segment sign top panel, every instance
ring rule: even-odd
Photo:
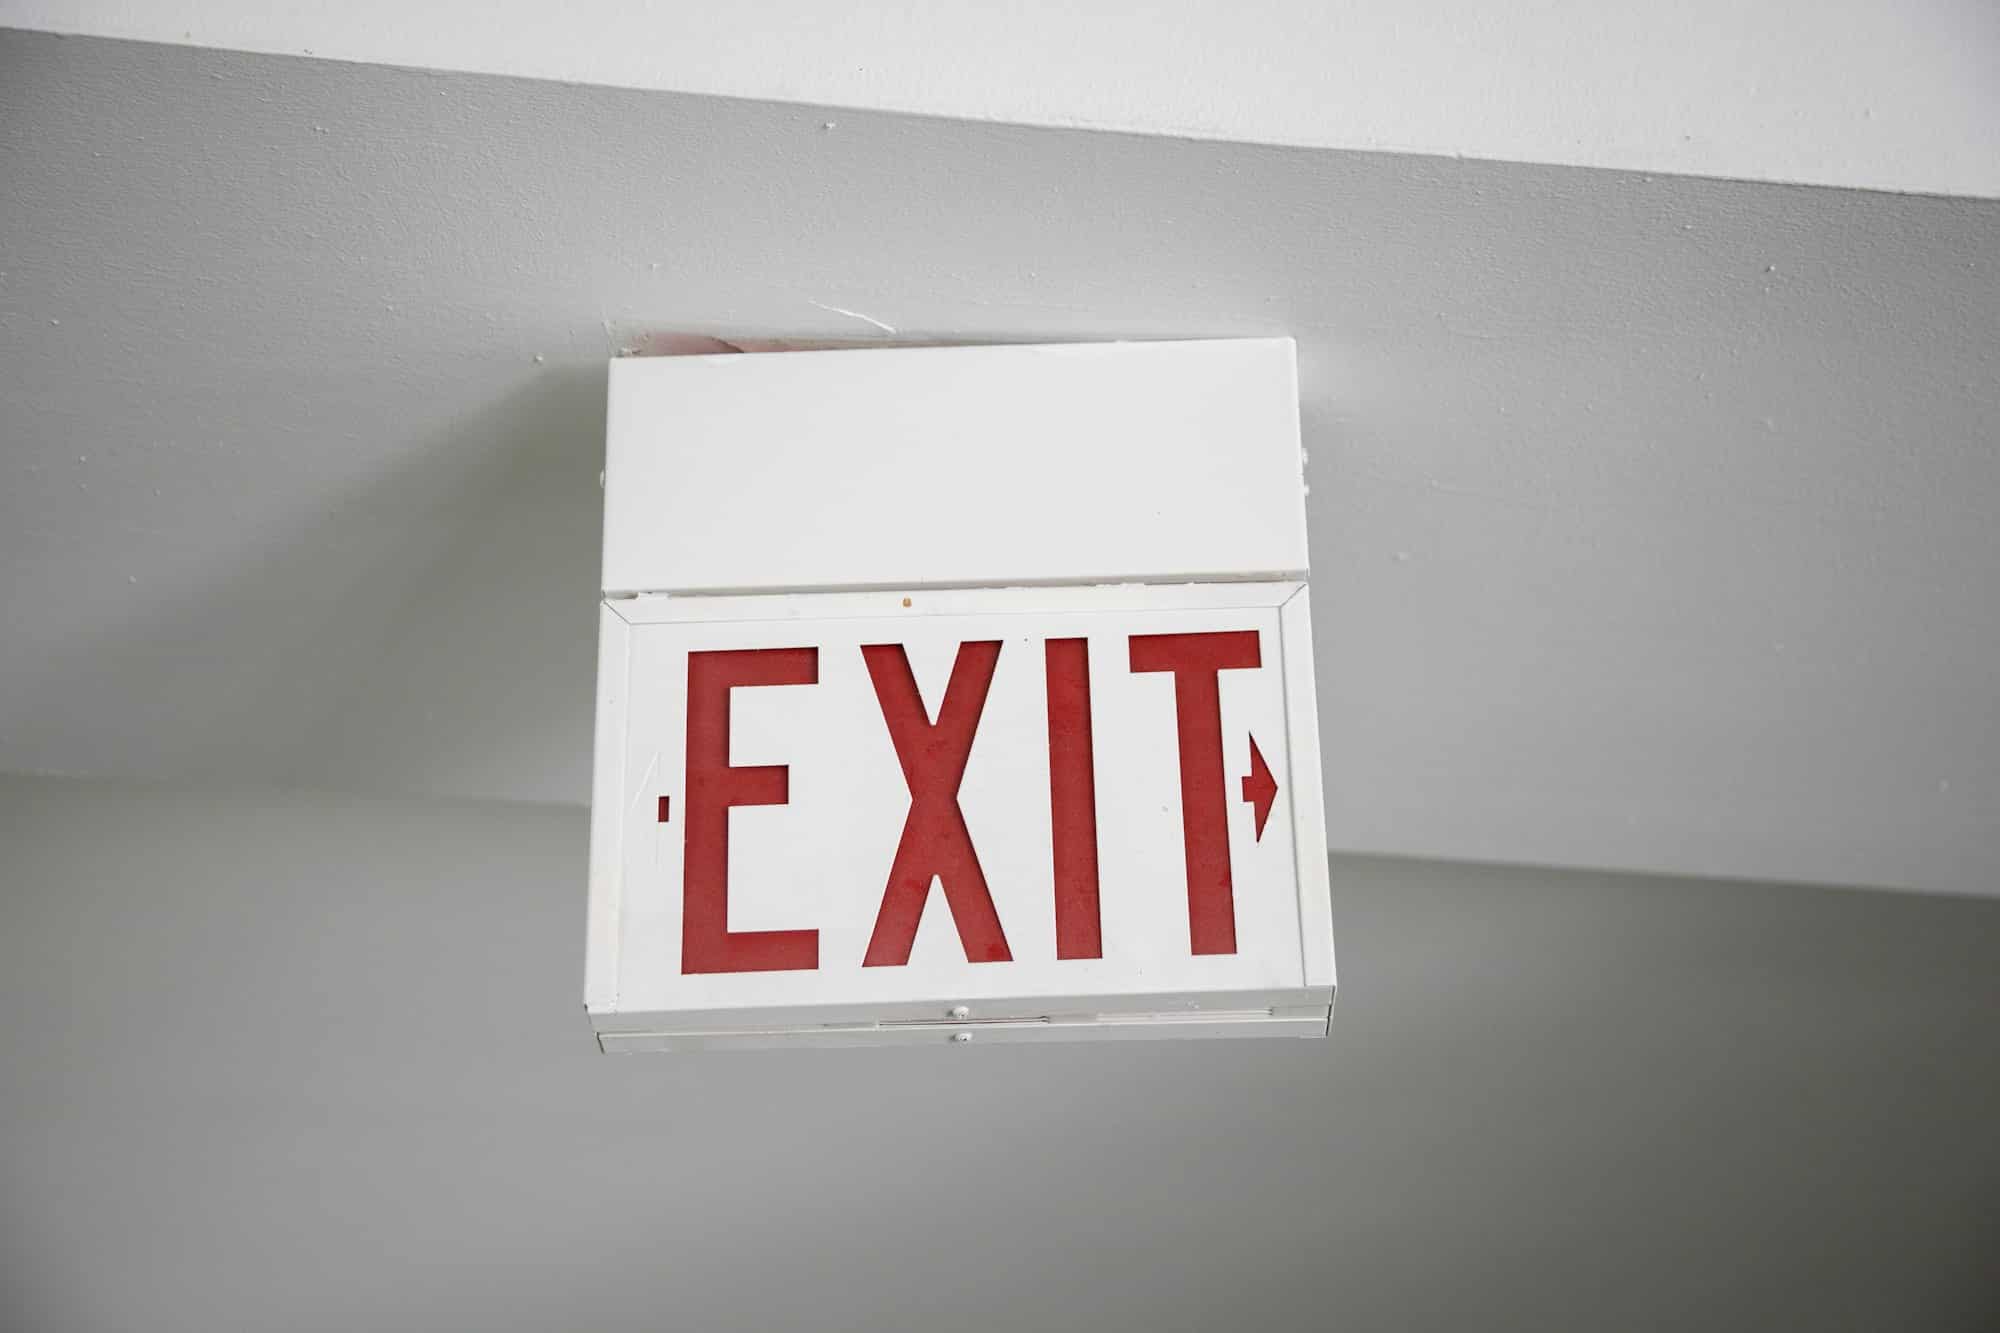
[[[1308,567],[1293,344],[1288,338],[1178,342],[896,349],[616,360],[610,365],[603,586],[609,594],[1304,577]]]

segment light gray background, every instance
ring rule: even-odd
[[[580,803],[587,789],[605,358],[665,331],[886,339],[833,307],[862,311],[916,342],[1288,334],[1298,338],[1331,846],[1343,850],[1991,893],[2000,891],[2000,524],[2000,202],[1007,127],[24,34],[0,34],[0,271],[0,611],[35,632],[0,634],[0,769]]]
[[[2000,204],[1572,169],[1096,135],[0,32],[0,768],[159,779],[159,787],[0,778],[0,1327],[38,1330],[743,1328],[1994,1329],[2000,1322],[2000,901],[1335,856],[1342,996],[1331,1042],[849,1052],[617,1061],[595,1055],[578,1004],[604,359],[679,332],[816,340],[885,338],[856,309],[914,341],[1294,334],[1300,347],[1331,834],[1337,849],[1991,893],[2000,890],[2000,451]]]
[[[582,814],[573,811],[0,780],[0,1309],[31,1330],[1065,1329],[1988,1330],[2000,1325],[2000,902],[1339,858],[1333,867],[1343,986],[1332,1039],[614,1058],[597,1055],[580,1008]]]

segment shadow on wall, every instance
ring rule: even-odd
[[[605,373],[600,366],[556,370],[456,430],[450,451],[473,443],[469,464],[439,506],[424,562],[381,588],[385,619],[372,649],[302,741],[295,768],[303,782],[373,790],[533,793],[540,800],[576,802],[587,794],[590,768],[601,541]]]
[[[143,618],[122,620],[61,656],[103,698],[165,693],[200,712],[202,743],[180,776],[205,782],[254,775],[289,786],[407,792],[438,789],[576,802],[588,788],[601,516],[604,369],[596,366],[550,369],[434,436],[412,440],[396,467],[375,473],[364,487],[324,497],[315,514],[260,551],[253,531],[227,577],[206,583],[193,596],[161,599]]]

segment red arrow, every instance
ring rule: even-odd
[[[1241,780],[1242,801],[1252,805],[1255,813],[1255,826],[1256,838],[1260,842],[1278,787],[1252,735],[1250,739],[1251,773]]]

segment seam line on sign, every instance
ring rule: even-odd
[[[1310,754],[1316,762],[1294,766],[1291,781],[1295,876],[1300,893],[1301,953],[1308,983],[1316,983],[1322,975],[1316,970],[1320,952],[1326,953],[1325,983],[1330,989],[1338,983],[1331,928],[1332,894],[1324,810],[1325,790],[1321,756],[1316,692],[1310,674],[1303,679],[1293,671],[1285,694],[1289,734],[1298,733],[1301,754]],[[1314,655],[1310,621],[1309,586],[1303,586],[1279,611],[1288,668],[1294,661],[1309,669]],[[1309,924],[1303,915],[1306,891],[1313,893],[1315,916]]]
[[[1297,784],[1296,770],[1298,759],[1295,741],[1296,721],[1293,704],[1288,631],[1283,613],[1284,608],[1304,590],[1303,585],[1278,605],[1275,616],[1280,677],[1280,695],[1284,717],[1285,771],[1286,775],[1285,794],[1287,821],[1290,836],[1296,942],[1300,987],[1308,985],[1310,968],[1307,957],[1306,925],[1303,913],[1304,886],[1299,866],[1299,830],[1294,794]]]
[[[586,944],[585,1007],[598,1017],[616,1012],[618,1001],[618,933],[623,887],[624,822],[605,813],[618,809],[623,787],[625,756],[630,752],[625,728],[632,625],[601,607],[594,693],[592,805]]]
[[[613,612],[635,629],[664,624],[721,624],[790,621],[832,622],[973,615],[998,617],[1083,616],[1107,612],[1218,609],[1260,609],[1278,612],[1308,585],[1294,579],[1255,583],[1106,584],[990,587],[947,587],[912,591],[928,600],[924,606],[899,608],[852,604],[863,599],[893,597],[903,589],[879,590],[841,589],[826,592],[680,595],[657,594],[630,601],[630,613]],[[937,600],[991,597],[998,594],[1039,594],[1045,597],[1073,594],[1136,598],[1143,594],[1197,593],[1215,595],[1237,588],[1257,595],[1211,607],[1089,604],[1020,606],[1011,604],[937,607]],[[781,613],[787,604],[802,601],[824,602],[844,598],[839,606],[814,605],[809,614]],[[717,607],[727,608],[725,614],[709,614]]]
[[[1084,617],[1125,612],[1160,611],[1196,611],[1222,609],[1276,611],[1277,604],[1265,602],[1245,602],[1222,608],[1188,607],[1095,607],[1068,609],[1043,608],[955,610],[941,612],[913,611],[908,618],[920,619],[928,616],[971,617],[1007,619],[1029,617]],[[901,618],[879,610],[857,610],[792,618],[750,614],[737,617],[719,617],[688,620],[634,621],[629,623],[636,629],[649,628],[656,624],[708,624],[712,625],[776,623],[794,621],[801,624],[835,623],[859,620],[876,621]],[[782,594],[779,596],[800,596],[821,594]]]
[[[1014,580],[867,582],[832,584],[806,584],[670,587],[639,589],[605,589],[601,595],[610,602],[639,599],[767,596],[842,593],[930,592],[1091,587],[1144,587],[1223,584],[1302,583],[1308,574],[1294,569],[1251,572],[1162,574],[1138,576],[1114,574],[1076,578]]]
[[[616,821],[618,839],[616,889],[612,905],[613,929],[612,978],[613,1009],[615,1013],[622,1000],[623,924],[623,899],[626,886],[626,852],[629,828],[628,809],[619,814]],[[631,683],[633,651],[629,636],[623,646],[623,680],[620,707],[619,773],[622,781],[629,759]]]
[[[1254,1026],[1266,1023],[1314,1022],[1319,1016],[1316,1004],[1311,1014],[1278,1013],[1271,1009],[1190,1011],[1124,1011],[1105,1014],[1081,1013],[1028,1019],[988,1020],[985,1025],[988,1031],[1031,1030],[1039,1028],[1133,1028],[1191,1026]],[[928,1019],[922,1026],[890,1022],[813,1024],[803,1023],[748,1027],[632,1029],[598,1034],[601,1049],[606,1040],[622,1046],[642,1041],[675,1040],[696,1043],[709,1040],[754,1037],[768,1038],[863,1035],[965,1031],[980,1025]]]
[[[1111,1013],[1256,1013],[1299,1002],[1299,987],[1286,984],[1247,988],[1201,988],[1185,991],[1149,992],[1111,992],[1088,996],[1034,995],[1011,1000],[1009,1012],[984,1015],[994,1019],[1030,1016],[1057,1022],[1104,1017]],[[615,1024],[605,1031],[639,1032],[643,1031],[746,1030],[792,1026],[796,1006],[778,1006],[747,1010],[731,1008],[638,1009],[612,1016]],[[888,1001],[855,1001],[835,1006],[830,1017],[811,1026],[929,1021],[951,1025],[944,1008],[953,997],[939,994],[920,1000]],[[982,1005],[993,1001],[974,1000]]]
[[[1048,1025],[1053,1019],[1050,1015],[953,1019],[947,1018],[883,1019],[876,1021],[872,1026],[882,1029],[933,1029],[945,1031],[984,1027]]]

